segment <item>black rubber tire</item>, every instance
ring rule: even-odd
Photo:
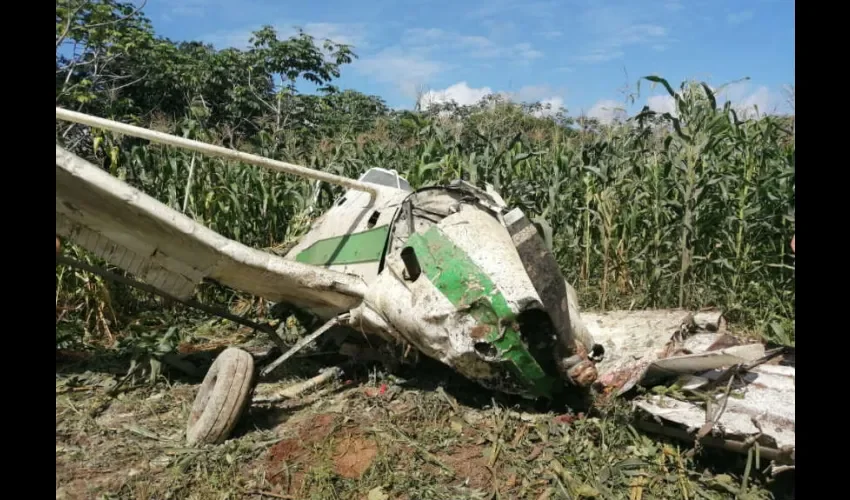
[[[193,404],[188,421],[186,438],[189,445],[202,444],[218,444],[227,439],[250,401],[255,377],[254,362],[253,358],[248,352],[235,348],[228,348],[217,357],[207,373]]]

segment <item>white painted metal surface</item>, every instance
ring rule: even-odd
[[[220,157],[281,172],[288,173],[368,193],[370,197],[374,198],[377,192],[375,185],[277,160],[267,158],[259,156],[151,130],[68,110],[60,107],[56,107],[56,118],[149,140],[153,142],[174,146],[198,152],[210,156]]]
[[[313,223],[309,232],[292,248],[286,253],[286,259],[294,261],[298,254],[319,241],[347,234],[358,233],[390,224],[400,204],[409,193],[400,189],[375,185],[375,199],[371,200],[367,193],[352,190],[345,193],[332,207]],[[330,270],[359,276],[368,284],[374,281],[378,274],[379,261],[372,262],[344,264],[326,266]],[[377,220],[369,221],[377,212]]]
[[[458,247],[466,253],[469,257],[497,286],[515,315],[527,307],[543,308],[539,295],[527,274],[509,234],[496,218],[477,207],[470,205],[462,205],[462,211],[444,218],[438,225],[444,234]]]
[[[275,301],[286,301],[324,315],[334,315],[348,310],[357,304],[365,293],[366,284],[358,277],[295,262],[245,246],[222,236],[114,177],[106,172],[57,146],[56,151],[56,234],[72,239],[112,264],[131,270],[141,279],[181,298],[190,298],[195,286],[205,278]]]
[[[727,398],[722,393],[714,398],[714,408],[720,408],[725,402],[725,408],[717,423],[719,432],[724,438],[741,441],[761,435],[760,445],[781,450],[793,450],[795,446],[795,368],[787,366],[764,365],[755,368],[743,376],[744,383]],[[704,409],[692,403],[677,400],[668,396],[648,396],[635,401],[636,406],[652,415],[695,432],[706,424],[706,413]],[[700,375],[707,381],[715,379],[721,370],[711,370]]]
[[[729,367],[761,359],[766,354],[762,343],[752,343],[721,347],[719,342],[728,336],[722,328],[698,329],[686,310],[664,310],[660,311],[619,311],[601,314],[587,313],[583,315],[596,341],[606,347],[606,359],[598,365],[600,383],[610,388],[616,394],[622,394],[636,385],[676,384],[688,390],[698,391],[717,378]],[[693,401],[681,401],[669,395],[639,395],[634,401],[635,406],[663,425],[685,430],[696,439],[696,433],[710,421],[715,422],[709,435],[742,445],[757,440],[762,447],[792,458],[795,445],[795,367],[775,364],[762,364],[734,379],[728,395],[724,390],[713,392],[711,408]],[[722,413],[714,413],[722,407]]]

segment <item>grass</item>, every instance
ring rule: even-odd
[[[114,399],[105,392],[127,369],[128,357],[114,355],[69,359],[57,362],[56,432],[57,498],[145,499],[272,498],[393,498],[418,499],[567,498],[762,499],[787,497],[772,493],[786,486],[769,482],[746,458],[707,450],[694,451],[685,443],[657,439],[637,432],[630,424],[628,406],[620,401],[584,416],[567,409],[536,409],[497,394],[488,393],[444,370],[427,369],[391,377],[367,366],[351,367],[328,395],[317,399],[309,393],[302,398],[272,405],[254,403],[230,440],[221,445],[191,449],[184,447],[184,427],[199,380],[161,375],[153,385],[142,381],[127,383]],[[261,383],[256,392],[261,397],[314,373],[326,363],[318,356],[285,365],[280,381]],[[233,340],[239,330],[218,327],[214,345]],[[210,360],[198,354],[188,359],[202,367]],[[201,325],[210,337],[209,325]]]

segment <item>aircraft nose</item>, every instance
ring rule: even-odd
[[[495,218],[483,211],[470,208],[446,218],[439,225],[441,231],[459,251],[456,255],[462,255],[471,262],[466,280],[473,289],[483,278],[491,283],[504,300],[514,316],[518,315],[525,310],[542,306],[539,296],[525,269],[509,234],[504,226]]]

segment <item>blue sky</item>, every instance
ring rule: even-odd
[[[204,40],[220,48],[229,46],[244,47],[252,31],[267,23],[286,36],[298,25],[315,36],[353,44],[359,59],[343,69],[338,86],[381,96],[392,107],[411,108],[423,92],[431,100],[453,99],[461,103],[473,102],[485,93],[504,92],[521,101],[542,101],[566,107],[572,115],[584,113],[607,120],[625,100],[624,87],[649,74],[661,75],[677,87],[682,80],[696,78],[715,86],[749,77],[749,81],[728,86],[723,96],[741,108],[757,105],[762,112],[789,112],[784,87],[795,83],[795,8],[793,0],[572,0],[550,1],[528,0],[370,0],[293,1],[289,0],[149,0],[144,10],[159,34],[177,40]],[[646,103],[657,110],[669,110],[671,102],[660,89],[650,90],[645,81],[635,106],[626,109],[630,114]]]

